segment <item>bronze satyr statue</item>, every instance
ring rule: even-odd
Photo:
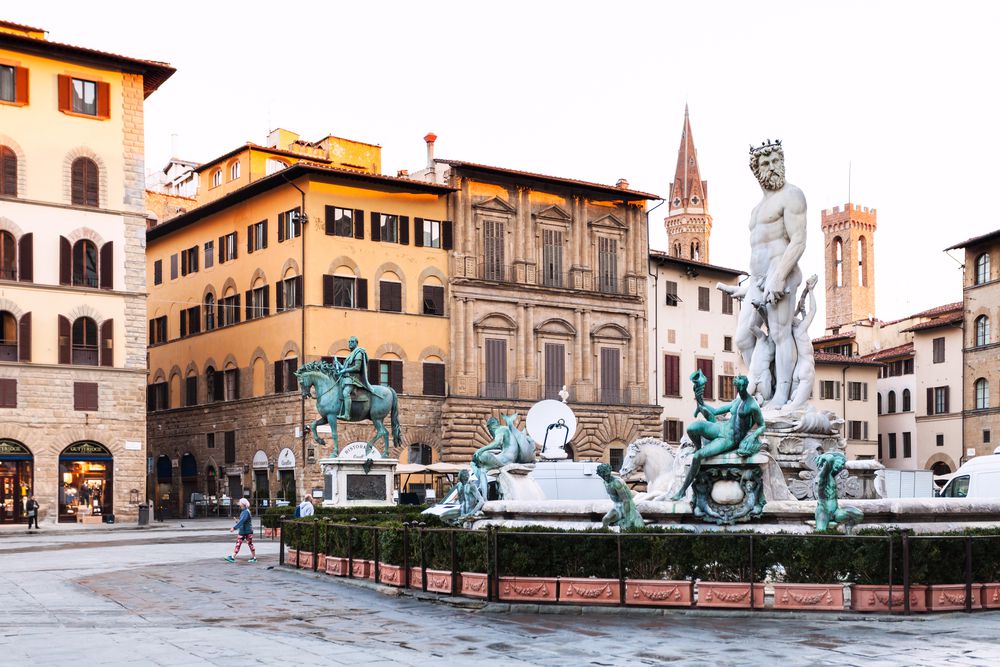
[[[622,480],[613,476],[610,465],[603,463],[597,467],[596,473],[604,480],[606,490],[614,506],[602,517],[602,524],[605,529],[614,524],[622,530],[630,530],[644,527],[644,522],[635,505],[631,491]]]
[[[840,508],[838,504],[836,476],[846,467],[846,456],[840,452],[825,452],[816,457],[816,462],[818,469],[816,480],[816,490],[817,504],[815,512],[816,531],[826,531],[833,522],[843,526],[848,534],[852,532],[853,527],[863,519],[863,512],[856,508],[848,507]]]

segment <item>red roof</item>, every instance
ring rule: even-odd
[[[729,274],[734,276],[745,275],[749,275],[749,272],[729,268],[679,257],[672,256],[665,252],[653,250],[649,250],[649,254],[650,258],[661,263],[675,263],[686,267],[690,267],[696,269],[701,269]]]
[[[812,343],[814,344],[818,343],[844,339],[852,339],[856,336],[854,330],[846,332],[826,335],[818,338],[812,339]]]
[[[933,329],[946,326],[952,326],[964,323],[964,313],[958,313],[958,314],[946,317],[941,317],[933,319],[929,321],[914,325],[901,331],[905,332],[916,332]]]
[[[37,32],[46,33],[47,31],[42,28],[30,26],[0,19],[0,26],[7,27],[28,32]]]
[[[0,46],[23,51],[37,53],[52,57],[53,54],[82,61],[94,61],[107,65],[113,65],[129,72],[140,73],[143,77],[144,97],[147,97],[168,79],[176,70],[167,63],[130,57],[121,55],[14,33],[0,31]]]
[[[560,177],[487,165],[457,160],[447,160],[439,159],[435,161],[454,167],[466,168],[517,176],[524,176],[566,185],[582,187],[588,189],[621,195],[626,195],[632,199],[662,199],[659,195],[608,185]]]
[[[197,174],[212,166],[246,150],[254,150],[284,156],[297,158],[301,160],[321,163],[332,161],[324,157],[311,155],[304,153],[300,153],[283,149],[273,148],[260,145],[253,142],[245,142],[245,143],[211,160],[198,165],[194,170]]]
[[[969,239],[958,244],[957,244],[945,249],[948,250],[963,248],[978,245],[982,243],[988,242],[1000,237],[1000,229]]]
[[[914,344],[911,342],[905,344],[877,351],[861,357],[860,358],[871,361],[882,361],[898,357],[913,356],[914,352]]]
[[[867,360],[861,357],[853,357],[817,351],[814,354],[816,362],[826,364],[880,367],[884,365],[880,362]]]

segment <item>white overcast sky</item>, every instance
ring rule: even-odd
[[[666,196],[675,167],[685,102],[689,103],[695,140],[713,216],[711,262],[735,268],[747,267],[748,214],[761,194],[747,166],[748,144],[779,136],[786,146],[787,179],[802,188],[809,202],[809,243],[802,270],[822,274],[821,210],[847,202],[851,163],[850,200],[879,210],[876,252],[877,317],[887,320],[962,298],[959,266],[942,248],[999,227],[995,213],[1000,141],[995,77],[1000,59],[1000,3],[972,2],[557,2],[256,2],[72,2],[38,0],[4,6],[3,18],[48,29],[50,39],[170,63],[179,70],[146,103],[147,168],[163,165],[171,154],[171,133],[179,134],[179,157],[204,162],[248,140],[264,143],[268,129],[280,126],[315,140],[329,133],[382,145],[384,173],[420,168],[425,161],[424,133],[438,134],[436,155],[612,184],[624,176],[634,188]],[[652,213],[652,247],[665,249],[664,206]],[[813,335],[822,333],[822,315],[814,322]]]

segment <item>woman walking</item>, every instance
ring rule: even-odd
[[[239,502],[241,513],[238,521],[229,532],[238,531],[238,535],[233,554],[225,557],[226,561],[234,563],[244,541],[246,541],[251,553],[251,557],[248,562],[251,563],[256,563],[255,549],[253,543],[253,530],[251,513],[249,509],[250,503],[246,498],[242,498]]]

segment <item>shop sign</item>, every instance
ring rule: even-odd
[[[277,464],[279,468],[286,469],[293,469],[295,466],[295,456],[291,449],[287,448],[283,448],[279,454]]]
[[[31,456],[31,452],[22,444],[18,442],[10,440],[0,439],[0,456]]]
[[[71,445],[64,450],[61,456],[68,457],[72,455],[95,456],[111,456],[110,452],[107,448],[100,444],[92,441],[81,441]]]
[[[349,444],[343,448],[337,458],[340,459],[362,459],[371,458],[371,456],[367,455],[367,442],[361,441],[357,441]],[[377,458],[378,453],[377,450],[372,449]]]
[[[267,468],[268,464],[268,460],[267,455],[264,451],[258,450],[255,454],[253,458],[252,465],[254,469],[263,469]]]

